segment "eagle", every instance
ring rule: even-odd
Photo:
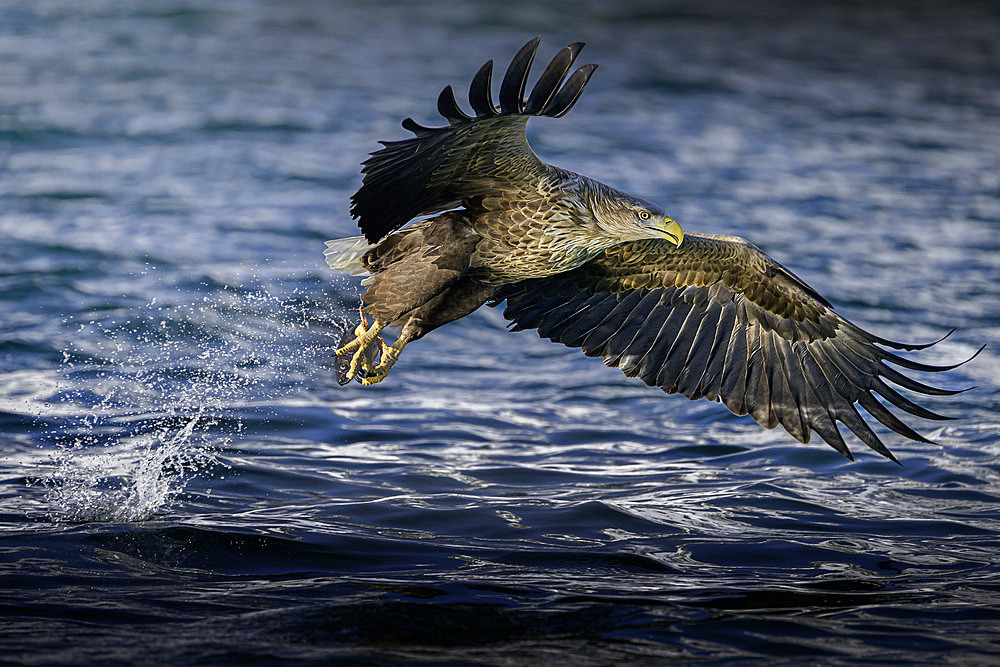
[[[503,313],[513,330],[537,329],[538,335],[582,352],[666,392],[719,401],[738,416],[748,414],[768,430],[780,424],[796,440],[807,444],[813,431],[840,453],[854,460],[837,424],[843,424],[871,449],[898,463],[856,407],[908,439],[931,443],[886,408],[884,401],[914,416],[934,420],[948,419],[913,402],[890,385],[926,395],[945,396],[960,392],[922,384],[893,367],[936,372],[957,367],[923,364],[889,350],[920,350],[936,343],[904,344],[879,337],[840,317],[824,297],[751,243],[735,236],[688,233],[661,206],[540,160],[527,143],[525,128],[531,116],[562,117],[576,104],[597,66],[573,67],[584,43],[571,43],[557,53],[525,96],[527,77],[541,39],[534,38],[517,51],[500,84],[498,106],[492,99],[492,59],[479,68],[468,89],[472,116],[459,107],[451,86],[443,88],[436,105],[448,125],[428,128],[407,117],[401,125],[415,136],[387,142],[362,163],[363,183],[351,200],[351,212],[364,236],[327,241],[326,261],[334,270],[365,277],[359,325],[347,329],[336,352],[339,383],[370,385],[384,380],[406,346],[440,326],[470,314],[484,304],[506,306]],[[388,326],[399,332],[392,345],[382,338]]]

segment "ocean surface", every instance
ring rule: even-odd
[[[995,3],[601,2],[375,2],[155,0],[9,0],[0,7],[0,663],[319,663],[586,664],[688,662],[1000,662],[1000,11]],[[931,363],[959,362],[987,342],[983,354],[951,373],[926,379],[971,392],[924,402],[956,420],[914,423],[935,445],[884,435],[901,467],[849,439],[857,460],[851,463],[817,439],[806,446],[713,403],[669,396],[530,332],[508,333],[499,309],[484,308],[410,346],[385,383],[338,387],[330,354],[358,303],[359,279],[335,275],[323,264],[323,241],[356,233],[347,202],[360,183],[359,162],[383,140],[403,139],[402,117],[437,125],[436,94],[448,83],[462,91],[487,58],[502,66],[534,35],[541,35],[540,64],[571,40],[588,42],[579,62],[601,64],[579,104],[566,118],[532,120],[528,136],[543,159],[660,203],[690,231],[741,234],[826,295],[844,316],[884,337],[919,343],[957,332],[919,357]]]

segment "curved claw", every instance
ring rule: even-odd
[[[368,351],[367,347],[357,349],[353,356],[346,376],[348,380],[354,379],[357,377],[358,371],[366,365],[364,362]]]
[[[363,338],[367,331],[365,324],[359,324],[354,331],[355,338],[345,345],[335,351],[335,356],[341,356],[353,351],[359,347]]]
[[[355,331],[356,338],[334,352],[337,357],[354,352],[344,379],[348,382],[353,379],[357,378],[359,370],[367,372],[377,372],[378,366],[373,366],[375,350],[371,349],[372,344],[377,342],[380,350],[389,349],[379,335],[384,326],[376,320],[370,328],[366,328],[364,323],[358,325]]]
[[[383,342],[381,358],[380,363],[371,370],[370,374],[365,377],[359,378],[360,383],[365,386],[369,386],[380,382],[386,378],[389,372],[396,362],[408,341],[401,338],[392,345],[387,347]]]

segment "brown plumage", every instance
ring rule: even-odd
[[[439,326],[469,314],[483,304],[508,302],[504,313],[516,329],[537,328],[539,335],[576,348],[667,392],[721,401],[736,414],[748,414],[768,429],[780,424],[795,438],[808,443],[812,430],[845,456],[851,456],[835,422],[843,423],[874,451],[896,460],[856,410],[856,403],[887,427],[911,439],[926,440],[882,406],[875,394],[912,415],[944,420],[899,394],[886,381],[920,393],[942,396],[957,393],[924,385],[887,366],[885,362],[921,371],[948,370],[899,357],[882,347],[913,350],[928,346],[898,344],[868,333],[839,317],[825,299],[750,243],[736,237],[687,234],[659,206],[615,190],[596,181],[543,163],[529,148],[524,131],[530,115],[562,116],[574,105],[596,67],[588,64],[568,75],[583,44],[571,44],[558,53],[525,99],[525,81],[538,44],[538,37],[521,48],[502,79],[498,109],[490,98],[491,61],[481,68],[469,88],[473,117],[460,110],[450,86],[439,96],[438,107],[449,126],[429,129],[407,118],[402,125],[416,135],[410,139],[386,143],[363,164],[364,182],[352,199],[352,211],[364,236],[328,242],[327,261],[334,269],[366,275],[361,324],[344,338],[338,370],[340,382],[376,383],[385,378],[405,345]],[[401,329],[398,341],[388,346],[379,335],[388,325]],[[416,217],[439,213],[434,217],[403,226]]]

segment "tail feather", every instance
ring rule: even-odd
[[[327,249],[323,252],[327,263],[332,269],[351,275],[365,276],[369,273],[362,264],[361,259],[373,246],[362,236],[351,237],[331,240],[326,242]]]

